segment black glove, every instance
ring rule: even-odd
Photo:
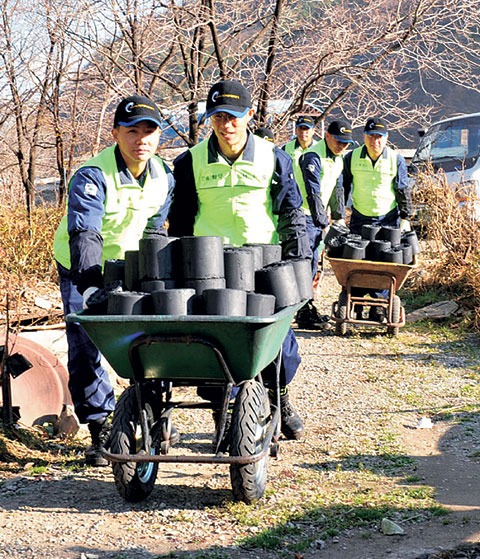
[[[118,292],[122,291],[122,282],[118,280],[108,284],[108,285],[95,291],[89,296],[85,302],[85,314],[98,315],[103,315],[107,314],[108,300],[108,296],[110,292]]]

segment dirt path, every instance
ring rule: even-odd
[[[299,442],[282,441],[279,459],[271,460],[266,494],[259,504],[249,507],[232,502],[228,466],[162,465],[153,494],[141,504],[125,504],[116,491],[110,469],[86,469],[81,466],[81,454],[62,463],[58,456],[39,457],[25,448],[23,457],[0,441],[0,451],[12,461],[0,467],[0,559],[152,559],[164,553],[172,557],[194,556],[213,559],[239,557],[267,559],[279,557],[345,559],[392,558],[413,559],[480,539],[480,423],[475,412],[480,393],[478,337],[446,332],[406,329],[393,341],[377,331],[358,330],[344,337],[335,336],[333,331],[296,331],[303,362],[291,389],[292,399],[305,421],[306,438]],[[183,411],[173,418],[182,435],[178,452],[210,451],[213,422],[207,410],[193,415]],[[320,311],[327,314],[339,290],[333,275],[327,272],[318,304]],[[384,514],[403,528],[405,535],[385,536],[379,529]],[[432,429],[416,429],[422,416],[433,419]],[[65,452],[70,448],[60,441],[57,450]]]

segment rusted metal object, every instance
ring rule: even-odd
[[[55,355],[45,348],[38,344],[17,334],[10,333],[8,337],[8,355],[20,354],[33,366],[16,377],[10,376],[10,383],[11,403],[5,403],[19,409],[21,423],[31,426],[55,421],[62,411],[64,405],[72,403],[68,388],[68,374],[65,368]],[[0,346],[5,345],[5,339],[0,337]],[[3,397],[0,393],[0,405],[3,405]]]

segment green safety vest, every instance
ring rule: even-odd
[[[296,147],[297,139],[295,139],[285,144],[284,149],[292,158],[293,162],[294,175],[298,185],[303,179],[302,172],[300,168],[299,161],[302,155],[308,150],[318,143],[316,140],[312,140],[311,144],[308,148],[304,149],[298,144]],[[306,204],[306,197],[304,192],[302,192],[302,196],[304,200],[305,205],[303,207],[304,210],[309,208]]]
[[[312,152],[317,153],[321,160],[321,183],[320,194],[323,206],[326,209],[330,200],[332,193],[343,170],[343,158],[341,155],[337,156],[333,155],[327,155],[327,145],[324,139],[309,148],[303,153]],[[303,204],[302,208],[307,215],[312,215],[307,200],[307,194],[303,174],[300,172],[300,179],[297,180],[303,200]]]
[[[219,236],[223,238],[224,243],[239,246],[248,243],[278,244],[279,239],[276,230],[277,219],[274,215],[270,186],[274,171],[275,160],[273,144],[254,135],[254,161],[244,160],[242,155],[231,165],[219,152],[217,160],[209,163],[208,154],[209,139],[204,140],[190,149],[199,207],[194,226],[194,236]]]
[[[97,167],[103,172],[106,184],[105,212],[102,224],[101,235],[103,239],[103,262],[108,259],[122,259],[126,250],[138,250],[138,244],[149,218],[153,216],[165,202],[168,194],[168,177],[162,159],[154,155],[150,160],[151,170],[147,172],[147,176],[143,188],[135,179],[131,182],[121,182],[115,156],[115,145],[105,149],[98,155],[82,164],[80,168],[89,167]],[[54,238],[54,257],[64,268],[71,269],[68,227],[68,209],[61,221]]]
[[[366,216],[380,216],[385,215],[397,206],[394,189],[394,180],[397,174],[397,153],[387,146],[384,151],[374,164],[366,152],[365,157],[361,157],[363,146],[361,146],[352,151],[351,166],[351,173],[353,177],[352,200],[354,209]]]

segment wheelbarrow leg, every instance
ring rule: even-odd
[[[233,382],[229,381],[225,385],[223,391],[223,396],[222,403],[221,407],[219,411],[220,413],[219,418],[217,424],[216,439],[215,450],[215,454],[219,454],[219,453],[224,445],[224,439],[227,434],[226,432],[227,420],[227,415],[229,412],[229,405],[232,394],[233,386]]]
[[[275,385],[269,394],[273,393],[274,399],[270,398],[270,403],[273,404],[273,408],[272,421],[276,421],[274,433],[271,448],[271,456],[276,457],[278,453],[280,432],[281,432],[280,417],[280,373],[282,358],[282,350],[281,347],[279,353],[274,361],[275,365]]]

